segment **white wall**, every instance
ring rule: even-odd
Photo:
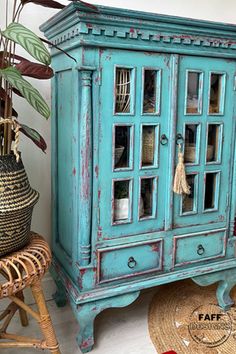
[[[41,197],[39,202],[35,208],[33,219],[33,229],[38,232],[44,234],[50,241],[50,229],[51,225],[50,218],[50,121],[46,121],[41,117],[26,103],[18,98],[15,105],[19,113],[19,119],[37,129],[45,138],[48,144],[48,150],[46,156],[26,138],[22,137],[21,147],[24,163],[28,173],[32,186],[40,192]],[[133,1],[121,0],[100,0],[92,2],[94,3],[116,7],[121,7],[172,15],[189,17],[208,20],[232,23],[236,23],[236,1],[234,0],[175,0],[137,0]],[[52,16],[58,10],[53,10],[30,4],[28,4],[25,8],[22,14],[22,23],[37,33],[39,33],[38,26]],[[33,82],[50,104],[50,83],[46,81]],[[0,23],[3,27],[3,8],[6,0],[0,0]],[[68,0],[62,0],[61,3],[68,4]]]

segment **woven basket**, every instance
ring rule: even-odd
[[[183,212],[186,212],[193,211],[194,203],[194,202],[193,198],[190,198],[187,194],[186,196],[183,200]]]
[[[185,162],[194,163],[196,158],[196,145],[191,143],[185,146],[185,155],[184,153]],[[212,145],[208,145],[207,150],[207,161],[211,161],[213,157],[214,150],[214,146]]]
[[[145,164],[153,164],[154,153],[155,137],[154,130],[152,129],[148,129],[143,131],[143,135],[142,158],[142,162]]]
[[[29,242],[30,234],[31,221],[33,208],[39,197],[39,193],[31,188],[21,159],[17,164],[14,154],[10,155],[0,156],[0,256],[4,255],[10,252],[15,251],[23,247]]]

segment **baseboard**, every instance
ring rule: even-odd
[[[44,294],[46,301],[48,301],[52,300],[52,296],[53,294],[56,290],[56,286],[49,272],[47,272],[47,274],[43,277],[42,281],[43,291],[44,289]],[[29,288],[27,288],[24,290],[25,302],[26,304],[31,305],[35,304],[35,302],[31,292]],[[0,312],[2,312],[6,307],[9,302],[9,300],[7,299],[2,299],[0,302]]]

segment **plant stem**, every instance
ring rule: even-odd
[[[15,46],[12,42],[7,39],[4,39],[1,35],[0,40],[0,44],[2,48],[3,45],[2,67],[6,66],[10,66],[14,63]],[[0,140],[0,154],[10,154],[11,150],[12,140],[12,125],[8,123],[3,125],[3,132],[4,138]],[[0,85],[5,89],[5,93],[4,108],[4,118],[8,118],[12,119],[12,88],[7,81],[1,78]],[[17,0],[14,0],[13,4],[12,13],[12,21],[18,21],[20,13],[22,9],[21,1],[17,7]],[[6,9],[5,13],[6,23],[7,28],[8,24],[9,0],[6,0]]]
[[[17,0],[14,0],[13,8],[12,15],[12,21],[14,21],[14,17],[16,10]]]
[[[8,0],[6,0],[6,28],[8,25]]]
[[[22,4],[20,3],[18,6],[16,11],[13,17],[13,21],[17,21],[16,22],[19,20],[19,16],[23,8]]]

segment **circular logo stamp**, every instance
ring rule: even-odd
[[[206,305],[201,305],[198,307],[191,313],[188,328],[190,334],[192,338],[196,343],[204,345],[211,348],[219,346],[223,343],[229,338],[232,331],[232,321],[230,315],[222,310],[217,305],[213,304],[208,304]]]

